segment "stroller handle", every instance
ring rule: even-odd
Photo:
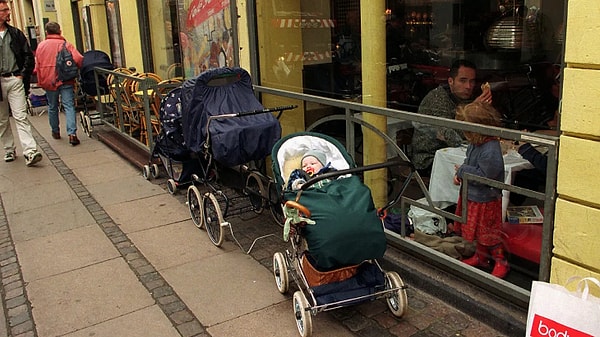
[[[266,108],[258,110],[254,110],[250,111],[242,112],[235,114],[236,117],[246,116],[264,113],[273,112],[281,112],[285,110],[288,110],[293,109],[299,107],[296,105],[286,105],[284,106],[280,106],[272,108]]]

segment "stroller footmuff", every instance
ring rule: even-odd
[[[384,255],[387,245],[383,223],[374,205],[370,190],[355,173],[401,164],[405,162],[377,164],[360,168],[337,140],[326,135],[309,132],[300,132],[283,137],[274,147],[272,153],[274,178],[281,194],[286,222],[284,229],[284,241],[289,227],[289,238],[292,248],[284,253],[276,252],[273,258],[273,270],[278,290],[282,293],[288,292],[290,275],[296,282],[299,289],[293,296],[294,310],[299,331],[302,336],[309,336],[312,331],[311,316],[321,311],[326,311],[384,297],[394,315],[401,317],[408,308],[406,291],[403,281],[396,272],[382,270],[377,260]],[[288,186],[293,186],[287,180],[299,168],[302,156],[315,151],[325,154],[326,159],[323,165],[334,169],[321,175],[313,176],[298,189],[290,190]],[[410,175],[401,189],[403,193],[410,179]]]

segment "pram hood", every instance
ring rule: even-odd
[[[110,60],[110,57],[102,51],[96,50],[91,50],[83,53],[83,59],[82,66],[80,70],[80,80],[82,89],[85,93],[92,96],[98,96],[94,75],[94,68],[97,67],[108,70],[113,70],[114,66]],[[99,76],[99,84],[102,91],[100,94],[104,94],[108,93],[107,85],[105,76]]]
[[[216,161],[226,166],[234,166],[254,160],[264,159],[271,151],[272,147],[281,136],[281,128],[276,118],[270,113],[264,113],[240,117],[214,119],[209,123],[210,142],[206,145],[207,135],[207,126],[210,116],[215,116],[260,110],[265,109],[254,94],[250,75],[243,68],[219,68],[206,71],[193,80],[186,81],[182,86],[182,122],[184,139],[188,148],[193,152],[201,152],[208,148]]]

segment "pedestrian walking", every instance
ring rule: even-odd
[[[36,50],[35,62],[38,79],[38,85],[45,90],[48,101],[48,115],[53,139],[60,139],[59,110],[59,104],[61,104],[65,112],[66,118],[66,129],[69,139],[69,143],[74,146],[79,145],[80,141],[77,137],[77,125],[75,107],[75,97],[74,89],[75,79],[62,81],[58,79],[56,64],[57,56],[63,47],[67,49],[71,54],[78,68],[82,66],[83,57],[71,43],[67,42],[64,38],[59,24],[55,22],[49,22],[45,25],[46,39],[39,44]]]
[[[14,139],[9,120],[10,112],[14,118],[19,139],[21,143],[26,165],[31,166],[42,160],[42,154],[37,151],[37,144],[32,135],[30,123],[28,119],[26,95],[29,90],[30,79],[34,66],[34,56],[23,32],[9,24],[11,11],[7,0],[0,0],[0,80],[1,92],[0,99],[0,140],[4,148],[5,154],[4,158],[5,162],[13,162],[16,158]]]

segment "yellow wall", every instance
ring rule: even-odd
[[[238,52],[239,62],[239,66],[249,71],[250,73],[250,62],[249,33],[247,28],[249,24],[249,19],[246,14],[247,12],[247,2],[242,0],[243,1],[238,1],[237,6],[238,14],[239,18],[237,23],[238,25],[238,43],[240,48]]]
[[[55,7],[56,11],[55,19],[50,19],[50,21],[55,21],[59,23],[61,27],[63,37],[68,41],[75,44],[75,32],[71,10],[70,1],[66,1],[55,1]],[[43,23],[41,26],[43,31]]]
[[[561,123],[562,135],[560,141],[557,185],[558,197],[556,205],[553,258],[551,268],[551,282],[564,284],[569,277],[575,275],[600,277],[600,255],[597,246],[600,239],[600,227],[598,223],[600,216],[600,178],[594,173],[600,163],[600,105],[598,98],[600,91],[600,44],[596,43],[600,30],[595,22],[600,18],[600,7],[597,0],[569,1],[566,31],[565,61],[566,65],[563,80],[563,93]]]
[[[140,73],[144,69],[143,65],[142,50],[140,35],[138,15],[136,1],[119,1],[120,12],[121,18],[123,50],[124,48],[126,67],[135,67]]]

